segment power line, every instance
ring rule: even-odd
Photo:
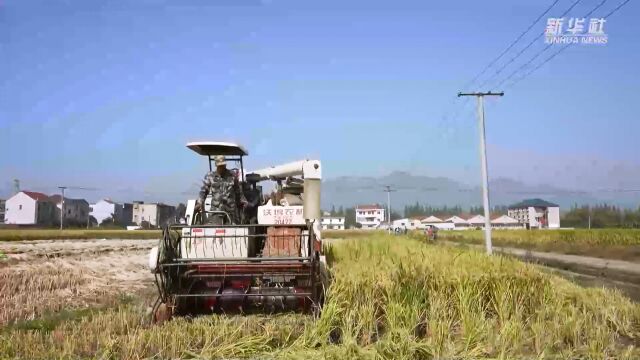
[[[535,24],[555,6],[560,0],[555,0],[552,4],[531,23],[528,28],[521,33],[514,41],[495,58],[486,66],[469,82],[462,87],[465,89],[470,86],[478,79],[492,66],[500,59],[518,42],[532,29]]]
[[[514,71],[506,78],[496,85],[496,88],[500,86],[504,83],[509,80],[517,73],[521,70],[525,68],[542,54],[548,50],[554,44],[549,44],[544,48],[538,52],[525,63],[523,64]],[[607,2],[609,0],[603,0],[587,14],[582,17],[587,18],[589,16]],[[562,52],[568,46],[564,46],[558,53]],[[557,54],[557,53],[552,56],[553,59]],[[571,44],[566,44],[569,45]]]
[[[544,30],[540,35],[531,40],[528,44],[506,63],[501,67],[489,78],[484,81],[478,88],[483,88],[487,84],[492,81],[505,69],[517,59],[536,42],[536,41],[545,36],[546,32]],[[571,6],[560,15],[560,19],[561,18],[568,14],[581,0],[576,0]]]
[[[604,17],[605,19],[612,15],[629,2],[631,0],[625,0]]]
[[[550,56],[531,70],[519,78],[512,82],[509,86],[510,87],[514,86],[514,85],[523,80],[529,76],[554,58],[569,47],[572,44],[566,44],[566,45],[562,47],[557,51]]]
[[[542,62],[519,78],[514,81],[508,85],[510,87],[518,83],[532,74],[570,46],[574,43],[568,43],[557,51],[547,58]],[[621,3],[615,8],[602,18],[606,19],[615,13],[631,0],[626,0]],[[583,17],[588,17],[605,3],[608,0],[604,0],[599,4],[587,14]],[[530,61],[525,64],[518,69],[519,70],[521,69],[542,53],[552,46],[552,44],[549,44]],[[500,82],[504,83],[508,78]]]
[[[555,0],[552,4],[545,9],[518,37],[514,40],[495,58],[487,65],[470,81],[465,84],[461,89],[465,89],[469,87],[474,83],[490,68],[495,64],[517,44],[535,25],[541,19],[559,2],[559,0]],[[456,105],[456,100],[460,98],[455,97],[452,102],[451,106],[455,108],[452,118],[447,117],[453,111],[447,110],[443,116],[443,120],[457,120],[461,112],[460,107]],[[465,107],[472,102],[467,102],[462,106]],[[582,0],[577,0],[576,3],[580,1]]]
[[[505,50],[495,58],[479,73],[469,82],[463,87],[463,89],[468,87],[481,77],[484,73],[515,46],[535,25],[543,17],[557,4],[559,0],[556,0],[542,13],[513,41],[509,45]],[[536,41],[541,36],[539,36],[533,39],[533,40],[505,65],[501,68],[493,75],[484,81],[478,88],[482,88],[497,76],[510,64],[514,61]],[[573,4],[560,16],[563,17],[577,5],[582,0],[575,0]],[[452,120],[456,121],[460,113],[459,107],[455,112]],[[540,35],[544,36],[544,32]],[[468,103],[463,105],[466,107]]]

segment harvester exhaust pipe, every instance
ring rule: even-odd
[[[321,218],[320,198],[321,192],[321,179],[304,179],[304,186],[303,199],[304,203],[303,214],[304,218],[308,220],[316,220]]]
[[[304,183],[303,200],[304,204],[303,213],[304,218],[308,220],[318,220],[322,217],[320,204],[321,192],[321,173],[320,162],[316,160],[304,161],[303,168]]]

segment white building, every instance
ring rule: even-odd
[[[159,203],[152,203],[146,204],[142,202],[134,202],[132,212],[132,222],[138,225],[142,225],[146,221],[151,227],[159,227],[167,224],[175,214],[175,207]]]
[[[432,215],[428,217],[421,220],[421,224],[423,228],[427,228],[428,226],[432,226],[437,228],[441,230],[450,230],[454,229],[455,226],[453,222],[448,220],[446,221]]]
[[[385,210],[382,206],[378,205],[358,205],[355,210],[356,214],[356,222],[361,224],[363,229],[374,229],[379,228],[380,224],[385,221]]]
[[[508,212],[508,216],[517,220],[529,229],[534,228],[560,228],[560,214],[558,205],[539,199],[528,199],[509,207]]]
[[[492,228],[499,229],[521,229],[525,226],[517,220],[507,215],[503,215],[491,220],[491,224]]]
[[[5,224],[28,225],[52,225],[55,221],[55,210],[54,205],[46,194],[28,191],[20,191],[6,201],[5,214]]]
[[[123,205],[116,203],[109,199],[102,199],[96,203],[91,205],[91,210],[90,215],[96,219],[98,225],[100,225],[104,219],[113,217],[114,222],[118,224],[123,223]]]
[[[443,222],[443,220],[435,216],[431,215],[421,220],[422,225],[425,226],[425,227],[430,225],[435,226]]]
[[[455,230],[465,230],[469,229],[470,225],[466,220],[458,216],[453,216],[449,218],[444,220],[445,223],[449,223],[453,224],[452,229]]]
[[[89,214],[91,210],[89,203],[83,199],[64,198],[64,208],[63,221],[64,225],[87,226],[89,219]],[[56,219],[59,224],[60,212],[62,208],[61,199],[62,199],[61,195],[54,195],[48,198],[56,205]]]
[[[501,215],[491,220],[491,227],[498,229],[514,229],[523,228],[523,225],[518,222],[519,221],[506,215]],[[470,229],[485,229],[485,217],[482,215],[476,215],[466,220],[468,221]]]
[[[344,230],[345,228],[345,217],[331,216],[323,216],[321,220],[322,229],[325,230]]]
[[[440,223],[436,224],[433,225],[436,227],[440,230],[454,230],[455,228],[455,224],[450,220],[444,220]]]
[[[481,215],[475,215],[466,220],[468,221],[467,222],[471,228],[484,228],[485,226],[485,217]]]
[[[422,228],[422,224],[420,219],[404,218],[405,219],[400,219],[392,221],[392,229],[394,230],[398,229],[403,230],[405,229],[410,230],[414,230]]]

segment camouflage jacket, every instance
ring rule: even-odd
[[[227,170],[224,174],[220,175],[216,172],[210,172],[205,175],[199,197],[199,201],[204,207],[206,196],[211,196],[212,198],[210,211],[223,211],[229,214],[232,222],[236,224],[240,223],[240,215],[238,209],[239,202],[246,202],[245,198],[237,179],[231,171]]]

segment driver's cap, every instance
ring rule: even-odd
[[[226,165],[226,161],[225,156],[221,155],[219,155],[214,157],[216,167],[217,166],[222,166]]]

